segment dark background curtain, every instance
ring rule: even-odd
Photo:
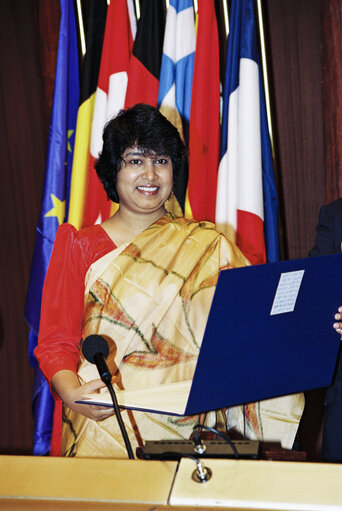
[[[28,329],[24,320],[24,310],[35,232],[40,206],[53,87],[60,13],[58,0],[24,0],[20,2],[1,0],[0,5],[0,59],[1,73],[0,104],[1,126],[0,138],[2,162],[1,205],[1,250],[0,371],[0,418],[0,454],[30,454],[32,450],[33,421],[31,414],[31,401],[33,382],[33,371],[27,360],[27,343]],[[342,146],[338,144],[341,127],[342,82],[341,33],[341,8],[337,0],[263,0],[276,160],[276,178],[279,194],[282,259],[305,257],[313,244],[318,213],[320,205],[342,195],[340,172]],[[321,399],[322,391],[308,395],[308,405],[303,422],[304,446],[313,460],[318,457],[319,432],[322,414]]]
[[[0,115],[1,119],[0,138],[2,163],[0,192],[1,224],[1,299],[0,322],[1,326],[0,355],[0,453],[30,453],[32,449],[33,422],[31,412],[31,402],[33,383],[33,369],[29,366],[27,355],[28,329],[24,320],[24,311],[36,226],[40,209],[49,121],[52,100],[60,11],[58,0],[37,0],[16,2],[1,0],[0,5]]]

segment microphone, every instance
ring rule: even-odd
[[[91,363],[96,365],[101,379],[106,385],[111,382],[111,374],[109,370],[107,365],[106,360],[109,354],[109,347],[107,342],[101,335],[94,334],[86,337],[86,338],[82,344],[82,350],[83,354],[87,361]]]
[[[106,359],[109,354],[109,347],[107,341],[101,336],[97,334],[92,334],[85,338],[82,344],[82,352],[87,361],[96,365],[101,379],[106,384],[112,399],[114,409],[129,458],[134,459],[133,453],[126,429],[122,419],[117,399],[111,381],[112,376],[107,366]]]

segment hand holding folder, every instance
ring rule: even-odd
[[[180,415],[188,415],[269,398],[327,386],[331,383],[340,342],[332,326],[334,314],[342,299],[342,291],[339,277],[342,273],[342,253],[321,257],[279,262],[222,271],[219,277],[200,351],[193,380],[163,385],[153,389],[137,389],[118,391],[117,395],[119,403],[122,407]],[[104,394],[90,394],[83,402],[110,406],[110,398]],[[309,317],[310,330],[307,326]]]

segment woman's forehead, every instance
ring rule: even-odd
[[[155,150],[150,148],[142,147],[135,145],[134,146],[126,148],[122,155],[123,157],[132,156],[143,156],[148,157],[165,156],[167,153],[161,150]]]

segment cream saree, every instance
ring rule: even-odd
[[[240,251],[220,234],[210,222],[199,223],[167,214],[144,231],[129,246],[122,246],[98,260],[88,270],[85,285],[85,302],[83,338],[91,334],[100,334],[106,338],[111,349],[107,362],[113,376],[114,387],[130,390],[154,387],[191,379],[193,375],[219,271],[224,269],[244,266],[248,263]],[[100,422],[95,422],[64,407],[63,418],[62,455],[70,456],[126,458],[127,454],[116,418],[112,417]],[[208,413],[204,416],[181,417],[138,411],[123,410],[122,415],[133,450],[147,440],[188,439],[194,426],[200,420],[205,420],[207,425],[225,428],[226,416],[223,410]],[[275,400],[267,400],[269,404],[266,412],[257,404],[248,405],[248,436],[264,437],[263,432],[267,429],[268,436],[283,436],[287,445],[294,439],[303,406],[300,395],[286,397]],[[78,374],[81,384],[98,378],[97,368],[85,360],[82,353]],[[228,414],[235,429],[245,430],[244,407],[233,407]],[[281,404],[272,407],[272,401]]]

